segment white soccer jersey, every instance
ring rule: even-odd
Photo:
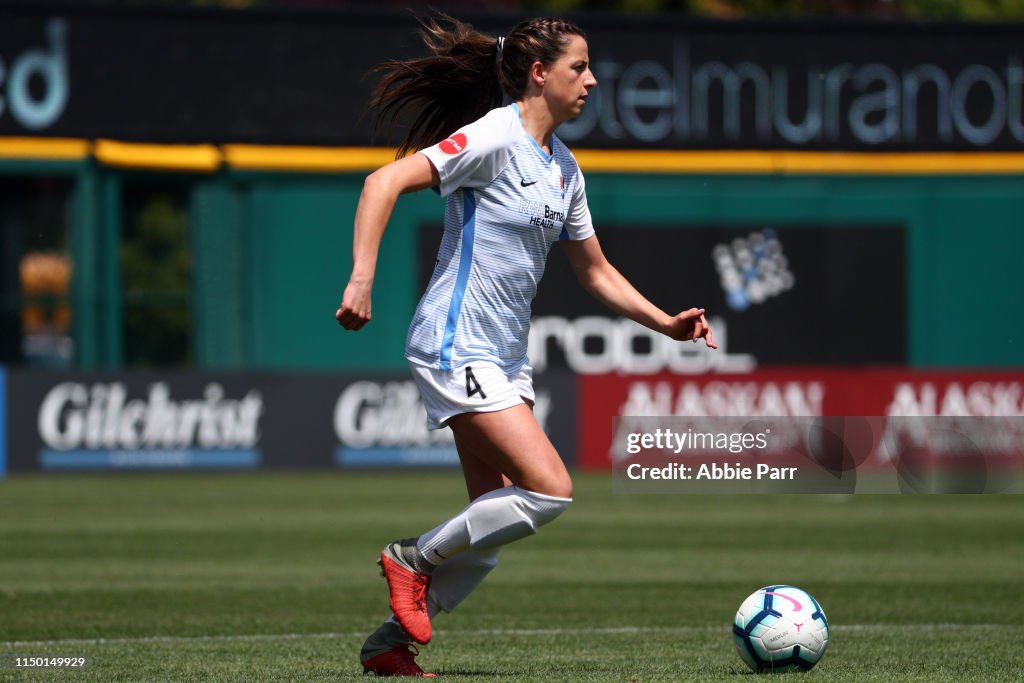
[[[447,196],[444,233],[435,269],[410,325],[405,356],[412,362],[447,371],[471,361],[491,361],[511,374],[527,363],[527,346],[532,300],[544,271],[547,255],[552,244],[559,239],[583,240],[595,233],[586,199],[583,177],[573,156],[559,139],[553,136],[549,156],[524,129],[517,104],[493,110],[440,143],[422,151],[438,170],[441,196]]]

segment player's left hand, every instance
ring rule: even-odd
[[[717,345],[714,340],[711,328],[704,315],[705,309],[692,308],[678,314],[668,323],[666,333],[670,337],[679,341],[691,340],[696,343],[699,339],[704,338],[707,348],[717,349]]]

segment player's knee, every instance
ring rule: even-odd
[[[573,494],[573,484],[568,472],[563,470],[560,472],[552,473],[536,482],[535,485],[528,487],[530,491],[543,495],[556,498],[571,499]]]
[[[573,483],[569,476],[566,474],[554,487],[552,491],[548,493],[548,495],[571,500],[573,495]]]
[[[525,507],[535,530],[557,518],[568,508],[572,500],[570,496],[558,496],[550,494],[523,490],[522,493],[527,503]],[[571,495],[571,487],[567,490]]]

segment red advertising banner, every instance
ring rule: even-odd
[[[579,375],[577,423],[578,466],[591,469],[608,469],[612,463],[613,418],[618,416],[711,418],[724,417],[750,418],[767,417],[861,416],[882,418],[903,417],[987,418],[1024,416],[1024,372],[914,371],[903,369],[874,369],[866,370],[797,367],[760,370],[750,374],[685,376],[668,374],[646,375]],[[876,432],[869,457],[861,464],[880,467],[888,460],[879,445],[881,438]],[[994,422],[1017,431],[1024,420]],[[1018,453],[1011,453],[1008,462],[1022,464]],[[1016,436],[1009,437],[1010,448],[1016,448]],[[885,420],[863,421],[874,426]]]

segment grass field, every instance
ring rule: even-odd
[[[457,613],[436,619],[434,640],[418,661],[451,681],[746,681],[751,676],[734,651],[728,626],[741,599],[763,584],[796,583],[818,597],[833,626],[829,652],[807,679],[845,681],[1021,681],[1024,673],[1024,499],[1013,496],[700,497],[612,495],[607,476],[577,476],[577,501],[567,514],[538,535],[505,549],[500,567]],[[384,542],[423,531],[464,504],[458,473],[342,474],[19,476],[0,481],[0,656],[90,656],[90,668],[78,672],[0,669],[2,680],[197,681],[363,681],[356,657],[364,636],[385,617],[386,591],[373,560]]]

